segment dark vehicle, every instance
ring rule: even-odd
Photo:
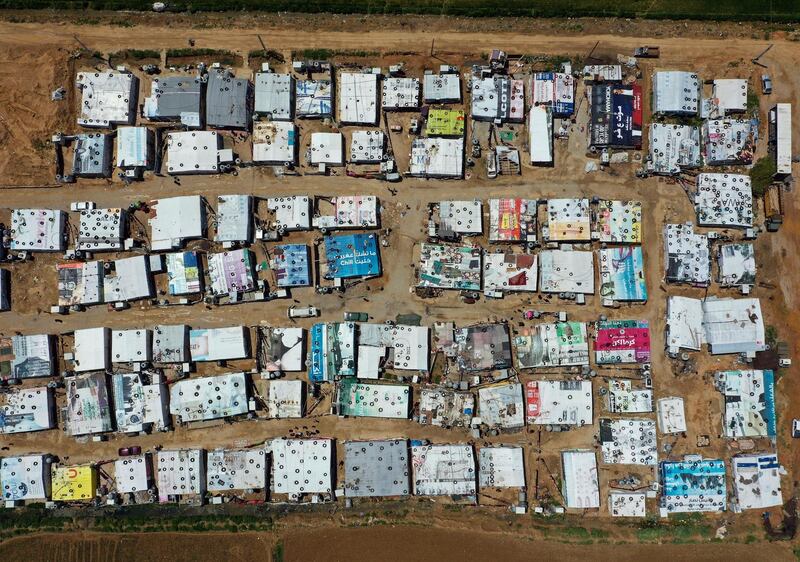
[[[344,312],[344,320],[350,322],[368,322],[369,318],[368,314],[364,312]]]
[[[634,57],[639,58],[660,58],[660,48],[657,46],[642,46],[636,48],[634,52]]]

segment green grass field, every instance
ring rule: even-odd
[[[800,21],[800,1],[795,0],[397,0],[244,0],[177,0],[167,3],[172,11],[213,11],[314,12],[381,14],[419,14],[452,15],[475,17],[488,16],[568,17],[601,17],[606,16],[660,19],[680,19],[791,22]],[[0,8],[13,9],[46,9],[151,10],[151,0],[0,0]]]

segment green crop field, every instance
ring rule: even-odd
[[[167,3],[171,11],[212,11],[317,12],[380,14],[419,14],[452,15],[475,17],[488,16],[570,17],[601,17],[606,16],[660,19],[681,19],[790,22],[800,21],[800,0],[548,0],[304,0],[178,0]],[[15,9],[42,9],[151,10],[152,0],[0,0],[0,8]]]

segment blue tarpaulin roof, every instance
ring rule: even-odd
[[[274,257],[273,268],[275,271],[278,286],[282,287],[305,286],[310,285],[309,255],[307,246],[303,244],[287,244],[274,247]]]
[[[376,234],[347,234],[334,236],[326,236],[324,240],[327,266],[328,270],[325,276],[329,279],[363,277],[380,275],[381,270],[377,240]]]

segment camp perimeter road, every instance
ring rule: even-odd
[[[388,26],[370,32],[351,32],[335,23],[325,31],[291,28],[245,29],[132,26],[19,23],[0,22],[0,216],[7,221],[10,208],[68,209],[73,201],[94,201],[98,208],[126,208],[134,202],[197,194],[214,204],[221,194],[250,194],[258,197],[366,195],[378,196],[388,246],[379,248],[382,274],[340,294],[318,294],[312,286],[293,290],[291,299],[223,306],[133,306],[114,312],[102,305],[65,315],[48,313],[57,296],[55,265],[63,255],[36,254],[32,261],[3,266],[12,272],[13,310],[0,313],[0,335],[62,333],[100,326],[123,329],[182,323],[197,328],[231,326],[296,326],[308,329],[315,323],[341,321],[344,311],[367,311],[371,322],[384,322],[404,313],[420,314],[423,327],[446,321],[463,327],[482,322],[507,322],[512,336],[525,323],[522,310],[566,311],[570,321],[593,322],[599,318],[647,320],[650,328],[653,398],[680,396],[685,400],[687,432],[672,442],[671,460],[690,454],[729,461],[736,452],[722,433],[723,400],[713,384],[713,372],[738,368],[735,356],[713,356],[706,350],[692,353],[693,374],[680,374],[681,363],[670,358],[664,348],[668,296],[741,296],[714,283],[709,290],[665,283],[663,225],[696,222],[695,208],[680,185],[657,177],[635,178],[640,161],[611,165],[608,170],[586,173],[587,102],[578,85],[576,119],[566,140],[556,140],[553,168],[522,167],[522,175],[487,179],[481,159],[467,180],[403,179],[399,184],[345,176],[341,168],[332,176],[314,175],[308,166],[297,176],[276,177],[268,167],[243,167],[236,175],[184,176],[179,180],[147,174],[142,183],[80,179],[74,184],[54,186],[51,148],[41,146],[56,130],[77,133],[75,73],[97,63],[88,57],[68,58],[81,44],[104,55],[130,48],[158,50],[185,48],[191,38],[196,48],[223,49],[243,58],[235,74],[250,78],[247,53],[259,47],[259,34],[269,48],[287,54],[306,49],[377,52],[376,56],[357,57],[361,66],[405,60],[413,68],[437,68],[441,64],[467,65],[495,48],[531,56],[573,57],[583,61],[588,53],[615,64],[618,52],[629,56],[635,47],[654,43],[653,38],[609,35],[536,35],[507,31],[494,33],[411,30]],[[645,283],[649,294],[648,302],[607,309],[596,291],[583,306],[534,293],[511,293],[500,299],[479,298],[474,304],[465,304],[455,290],[424,300],[412,292],[421,243],[427,239],[429,202],[481,199],[485,216],[480,246],[496,248],[487,242],[488,199],[502,197],[534,199],[593,198],[640,201]],[[343,418],[330,414],[331,396],[327,393],[309,418],[244,420],[200,428],[182,424],[172,432],[129,437],[113,434],[107,442],[79,442],[59,429],[3,436],[0,457],[36,452],[54,453],[72,465],[117,457],[118,448],[135,444],[146,450],[256,445],[273,438],[306,433],[343,441],[404,438],[438,443],[501,444],[523,447],[528,499],[534,507],[534,482],[541,495],[559,503],[560,451],[596,448],[597,418],[608,417],[598,391],[615,372],[608,370],[594,381],[594,424],[562,433],[539,431],[530,425],[518,432],[472,438],[466,431],[421,425],[410,420]],[[661,59],[640,61],[648,126],[653,69],[692,70],[703,78],[744,77],[760,96],[759,75],[769,71],[776,93],[760,99],[761,132],[756,157],[766,155],[765,116],[774,103],[800,100],[800,75],[796,72],[798,44],[782,37],[717,39],[710,35],[704,38],[658,37]],[[775,327],[793,357],[800,357],[800,320],[794,312],[800,304],[800,205],[792,192],[784,195],[784,221],[778,233],[762,232],[754,242],[759,280],[751,295],[760,299],[765,324]],[[781,370],[775,393],[778,427],[776,440],[778,459],[789,473],[782,477],[784,501],[792,497],[800,477],[800,441],[791,438],[791,419],[800,417],[800,388],[795,365]],[[633,473],[648,481],[658,481],[657,470],[602,463],[599,472],[601,509],[585,511],[582,521],[598,520],[597,526],[607,525],[609,483]],[[727,522],[733,536],[762,535],[760,513],[754,511],[707,515],[712,530]],[[288,305],[318,307],[321,316],[291,321],[286,317]],[[224,368],[210,363],[201,367],[202,375],[250,369],[255,362],[242,360]],[[402,170],[411,140],[404,134],[391,138]],[[288,235],[282,242],[314,244],[318,231]],[[66,102],[51,102],[50,93],[59,86],[68,89]],[[794,115],[794,155],[800,150],[800,120]],[[441,525],[456,527],[459,514],[450,512]],[[520,375],[520,382],[543,378],[530,369]],[[750,62],[772,43],[772,47],[760,60],[768,71]],[[319,127],[300,122],[302,138]],[[763,205],[755,203],[756,223],[763,223]],[[648,503],[648,515],[659,514],[652,498]],[[776,523],[781,517],[780,507],[769,510]],[[665,458],[660,447],[666,439],[659,435],[659,459]],[[411,115],[399,119],[405,131]],[[708,446],[697,447],[708,436]]]

